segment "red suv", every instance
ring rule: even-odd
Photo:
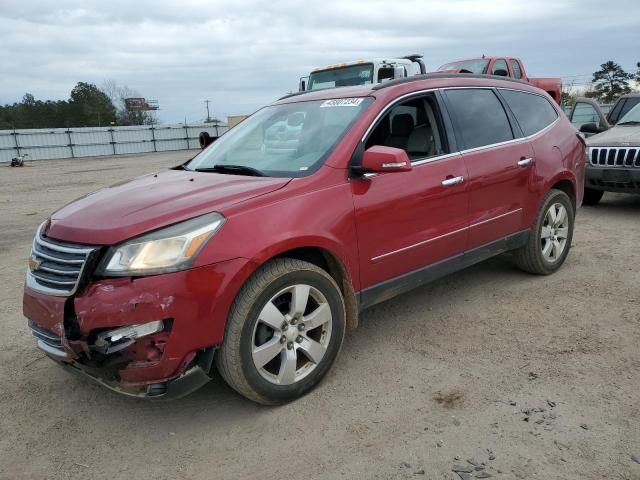
[[[209,380],[214,365],[229,385],[246,397],[264,404],[284,403],[309,391],[327,372],[339,352],[346,329],[356,327],[360,310],[502,252],[513,251],[517,266],[531,273],[550,274],[562,265],[570,249],[575,213],[583,198],[585,146],[566,118],[547,94],[522,82],[485,76],[433,74],[366,87],[351,87],[291,95],[257,112],[182,166],[105,188],[61,208],[39,227],[33,243],[24,293],[24,313],[39,347],[63,366],[86,375],[119,392],[142,397],[175,397],[191,392]]]

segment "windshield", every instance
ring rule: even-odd
[[[637,125],[640,121],[640,103],[639,103],[625,114],[619,121],[616,125],[632,124]]]
[[[204,150],[185,166],[190,170],[216,170],[225,174],[232,170],[239,174],[258,174],[267,176],[298,177],[309,175],[319,168],[345,132],[364,109],[374,100],[370,97],[309,101],[269,106],[260,110],[229,131]]]
[[[309,77],[309,90],[347,86],[366,85],[373,83],[373,64],[369,63],[364,63],[334,69],[312,72]]]
[[[443,65],[437,71],[454,70],[465,70],[471,73],[476,74],[486,74],[489,61],[484,59],[479,59],[475,60],[470,60],[454,62]]]

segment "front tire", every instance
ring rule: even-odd
[[[296,259],[282,258],[273,260],[261,267],[242,288],[231,308],[223,343],[216,355],[216,364],[221,375],[230,386],[242,395],[256,402],[267,405],[286,403],[307,393],[323,378],[337,357],[343,341],[346,323],[344,301],[339,287],[329,274],[313,264]]]
[[[573,205],[566,193],[552,188],[545,197],[538,211],[535,222],[526,245],[513,252],[517,266],[526,272],[543,275],[551,274],[560,268],[568,255],[571,245],[573,233],[575,215]]]
[[[593,206],[598,204],[603,197],[604,191],[600,190],[597,190],[589,188],[585,188],[584,191],[583,204],[589,206]]]

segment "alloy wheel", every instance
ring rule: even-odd
[[[569,233],[569,225],[570,219],[566,208],[560,203],[555,203],[550,206],[545,215],[541,231],[541,244],[542,254],[545,260],[550,263],[555,263],[560,259],[566,247]]]
[[[326,298],[319,290],[309,285],[295,284],[278,292],[263,306],[253,330],[252,341],[252,357],[254,365],[262,377],[275,385],[290,385],[301,380],[311,373],[324,358],[331,337],[332,323],[332,313]]]

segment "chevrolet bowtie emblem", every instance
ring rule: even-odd
[[[33,255],[31,255],[28,260],[28,262],[29,270],[33,272],[34,271],[39,269],[41,264],[41,261],[36,259]]]

